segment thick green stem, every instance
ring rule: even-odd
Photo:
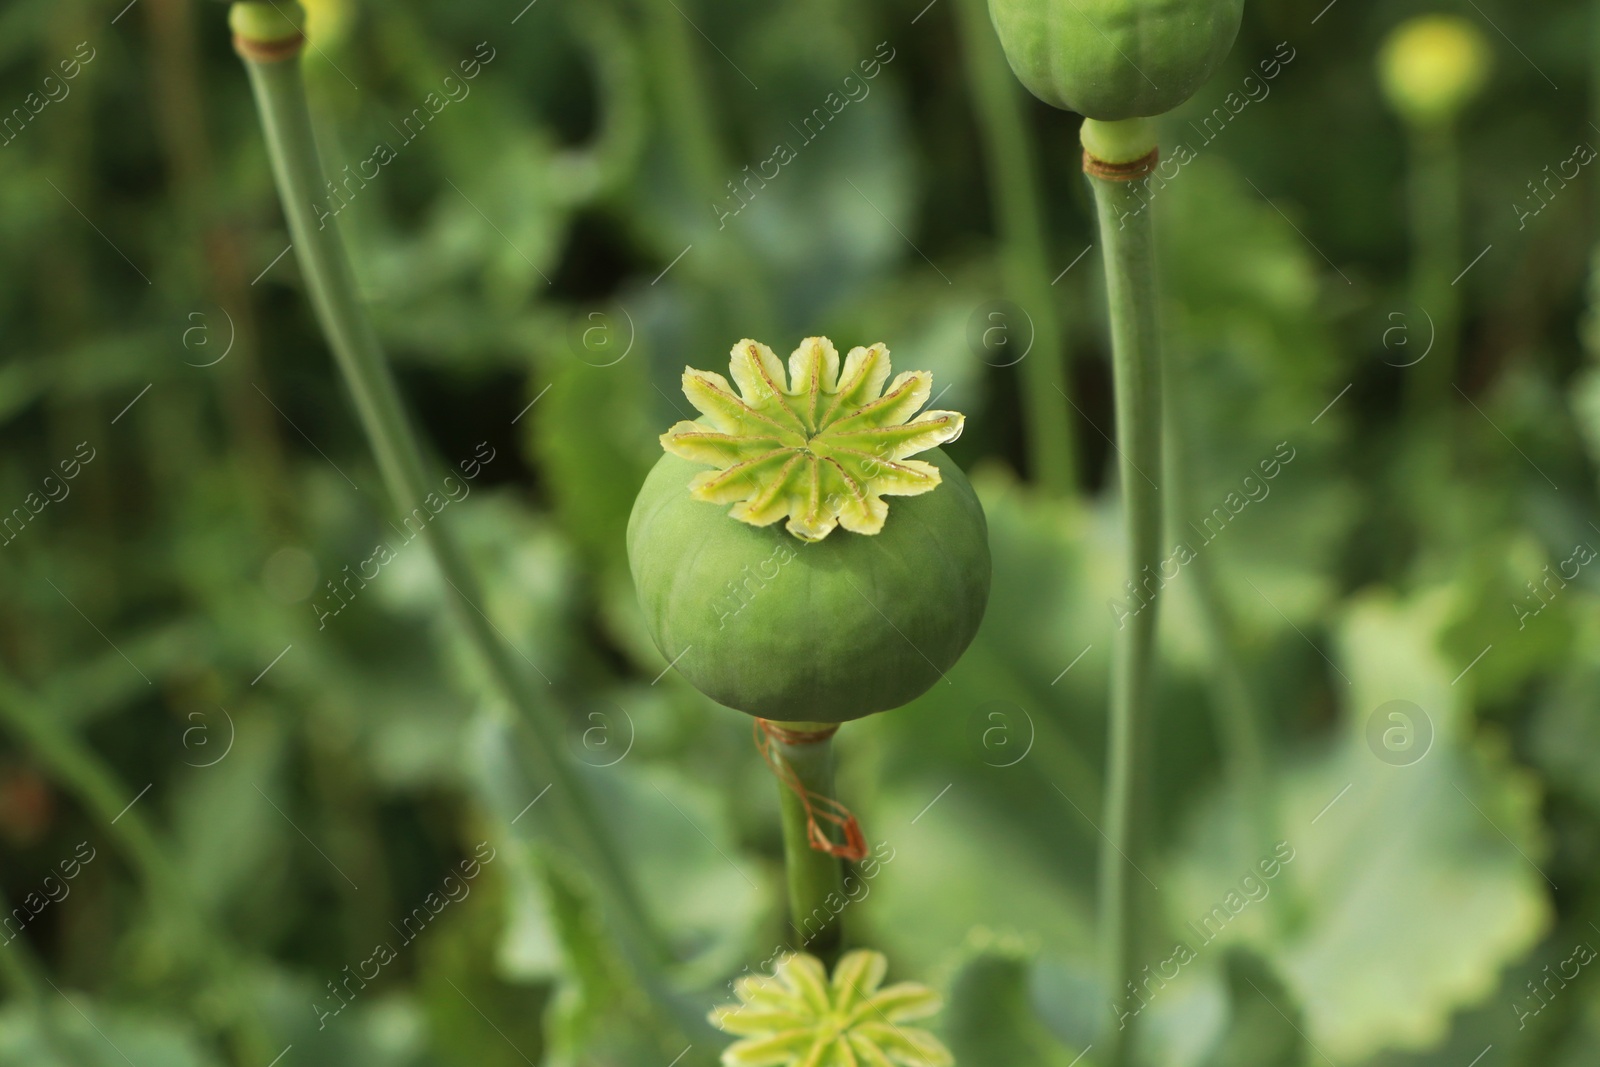
[[[1154,941],[1141,935],[1141,923],[1156,913],[1143,905],[1148,876],[1148,809],[1152,710],[1157,668],[1157,582],[1143,583],[1147,566],[1153,575],[1161,563],[1162,507],[1162,373],[1153,225],[1133,181],[1091,176],[1100,225],[1112,338],[1120,480],[1126,515],[1126,555],[1128,578],[1151,598],[1144,608],[1125,620],[1116,646],[1112,679],[1107,783],[1103,813],[1105,833],[1100,855],[1099,918],[1104,963],[1112,1002],[1119,1005],[1137,983],[1141,944]],[[1154,149],[1154,140],[1140,124],[1085,122],[1084,141],[1089,146],[1115,145],[1119,152],[1106,163],[1128,165]],[[1118,1025],[1109,1031],[1108,1067],[1129,1065],[1138,1016],[1131,1002],[1118,1010]]]
[[[840,913],[845,899],[843,888],[843,866],[840,858],[810,846],[807,806],[792,788],[780,781],[779,788],[791,920],[796,948],[816,955],[831,965],[839,950],[841,939]],[[815,796],[832,798],[834,785],[832,736],[796,744],[775,737],[771,740],[775,752],[793,771],[799,785]],[[807,733],[827,730],[826,724],[804,723],[783,723],[785,729]]]
[[[1047,261],[1046,227],[1033,141],[1026,127],[1023,96],[995,36],[986,0],[961,0],[956,6],[973,100],[985,146],[985,156],[1000,233],[1006,286],[1018,304],[1024,308],[1033,323],[1032,351],[1021,367],[1030,456],[1038,482],[1053,496],[1070,496],[1075,486],[1076,464],[1070,417],[1061,400],[1068,395],[1066,370],[1069,354]]]
[[[283,10],[295,4],[235,3],[231,19],[250,78],[276,182],[298,261],[319,321],[350,393],[395,509],[409,516],[432,491],[418,438],[411,425],[373,327],[358,295],[354,274],[336,227],[315,215],[324,184],[298,52],[292,45],[297,36],[282,28]],[[445,583],[452,616],[504,699],[524,716],[539,742],[529,749],[533,772],[554,785],[548,811],[554,840],[564,852],[583,863],[604,899],[630,959],[648,971],[667,954],[649,919],[610,831],[569,764],[561,758],[562,728],[550,701],[538,693],[481,607],[484,597],[447,522],[437,517],[423,526],[423,538]]]

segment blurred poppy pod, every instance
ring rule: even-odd
[[[960,434],[962,415],[925,410],[932,381],[926,372],[903,373],[884,389],[891,368],[883,345],[853,349],[841,372],[838,354],[825,338],[810,338],[793,354],[788,371],[767,346],[746,340],[733,348],[732,384],[718,374],[686,369],[684,392],[704,417],[675,425],[661,440],[666,451],[636,498],[628,532],[629,559],[646,622],[659,649],[693,685],[718,702],[768,720],[837,723],[901,706],[927,690],[956,662],[974,636],[987,604],[991,571],[985,516],[962,471],[935,446]]]
[[[1467,19],[1451,15],[1428,15],[1412,18],[1398,25],[1385,40],[1379,55],[1380,83],[1390,104],[1406,121],[1419,125],[1435,125],[1450,122],[1486,85],[1492,66],[1492,52],[1486,37]]]
[[[1103,122],[1165,114],[1191,98],[1231,49],[1242,19],[1243,0],[988,0],[991,17],[1013,72],[1031,92],[1047,103]]]

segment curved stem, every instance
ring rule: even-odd
[[[1162,378],[1153,225],[1131,182],[1091,176],[1099,219],[1112,338],[1120,480],[1126,515],[1126,556],[1129,578],[1140,587],[1146,566],[1154,572],[1161,563],[1162,507]],[[1142,905],[1146,880],[1151,723],[1157,656],[1158,583],[1150,583],[1148,606],[1124,621],[1115,652],[1111,696],[1108,771],[1103,812],[1106,832],[1100,855],[1099,901],[1103,959],[1120,1026],[1109,1031],[1108,1067],[1124,1067],[1131,1062],[1137,1009],[1122,1000],[1137,983],[1141,923],[1156,912]],[[1128,124],[1085,122],[1085,143],[1117,143],[1139,133]],[[1136,150],[1126,158],[1109,160],[1120,165],[1144,155]]]
[[[1054,294],[1048,276],[1045,215],[1038,179],[1034,146],[1026,127],[1023,99],[993,30],[986,0],[959,0],[956,6],[973,100],[985,146],[985,159],[992,189],[991,200],[998,217],[1006,286],[1033,322],[1032,354],[1022,363],[1024,406],[1034,476],[1050,495],[1066,497],[1074,491],[1076,467],[1071,421],[1060,401],[1068,398],[1066,369],[1070,354]]]
[[[840,912],[844,898],[842,861],[836,856],[810,847],[807,806],[796,792],[780,780],[779,789],[791,920],[797,949],[815,954],[831,966],[841,944]],[[771,740],[776,754],[789,764],[802,788],[817,796],[832,797],[834,785],[832,736],[795,745],[775,737]],[[785,729],[809,732],[829,729],[828,724],[804,723],[784,723]]]
[[[323,178],[297,49],[283,45],[297,38],[281,30],[263,40],[246,40],[243,52],[284,212],[312,304],[355,405],[393,505],[403,515],[421,507],[432,490],[420,446],[368,315],[359,299],[354,275],[336,226],[317,219],[314,208],[322,192]],[[634,963],[647,972],[666,957],[666,949],[651,923],[608,826],[601,820],[585,787],[561,756],[561,727],[553,707],[512,659],[512,652],[481,608],[483,597],[463,551],[444,520],[436,518],[423,525],[423,538],[450,592],[445,594],[452,616],[502,696],[521,713],[539,742],[529,748],[533,772],[555,786],[548,817],[556,825],[552,836],[565,852],[584,862]],[[273,28],[282,17],[282,3],[234,3],[233,26]]]

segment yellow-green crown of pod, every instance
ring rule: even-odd
[[[889,508],[883,496],[915,496],[938,487],[941,473],[932,464],[908,458],[957,438],[965,417],[949,410],[920,411],[931,393],[931,375],[925,371],[903,372],[884,388],[891,372],[889,350],[882,344],[852,349],[841,370],[838,352],[826,337],[806,338],[790,357],[788,371],[770,347],[750,339],[741,340],[731,351],[732,386],[722,375],[686,367],[683,377],[684,395],[704,416],[697,422],[679,422],[659,439],[666,452],[717,468],[697,475],[689,486],[695,499],[731,505],[731,517],[758,527],[787,518],[787,531],[804,541],[819,541],[840,526],[853,533],[874,535],[882,531]]]
[[[940,1012],[943,1000],[934,990],[918,983],[904,982],[882,987],[888,962],[881,952],[856,949],[839,960],[830,979],[820,959],[803,953],[780,958],[772,976],[745,976],[734,983],[739,1003],[717,1007],[709,1016],[716,1028],[742,1038],[724,1051],[721,1060],[726,1067],[772,1067],[776,1065],[844,1065],[915,1067],[953,1067],[954,1057],[930,1031],[909,1024]]]
[[[991,16],[1012,70],[1030,91],[1047,103],[1103,122],[1165,114],[1192,97],[1232,48],[1242,18],[1243,0],[988,0]]]
[[[1394,29],[1383,43],[1379,57],[1380,83],[1389,102],[1407,121],[1425,125],[1449,122],[1486,86],[1494,57],[1485,35],[1470,20],[1452,15],[1427,15],[1409,19]]]

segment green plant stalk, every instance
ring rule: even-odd
[[[1120,482],[1126,515],[1126,567],[1136,584],[1147,566],[1156,571],[1162,559],[1162,374],[1152,215],[1136,194],[1136,183],[1090,177],[1099,219],[1111,327]],[[1099,923],[1108,993],[1119,1004],[1139,977],[1142,923],[1156,914],[1143,904],[1148,848],[1148,812],[1152,714],[1157,658],[1158,593],[1150,604],[1127,621],[1115,648],[1111,689],[1108,767],[1103,815],[1105,832],[1099,858]],[[1126,1026],[1108,1030],[1110,1048],[1103,1062],[1112,1067],[1129,1065],[1138,1015],[1129,1015]],[[1097,124],[1112,136],[1124,135],[1128,123]]]
[[[1433,322],[1432,348],[1427,357],[1410,369],[1408,402],[1414,414],[1426,417],[1444,409],[1459,357],[1461,304],[1459,291],[1452,283],[1456,274],[1465,265],[1462,261],[1461,181],[1459,155],[1454,129],[1447,124],[1426,127],[1414,126],[1408,131],[1410,163],[1408,177],[1408,214],[1411,221],[1413,253],[1410,287],[1414,304]]]
[[[244,57],[286,219],[313,306],[356,407],[394,507],[404,514],[421,505],[429,492],[422,452],[374,330],[358,296],[354,275],[336,226],[319,227],[312,208],[324,184],[298,55],[268,62]],[[445,521],[437,519],[424,526],[424,540],[451,593],[445,595],[453,617],[503,697],[525,717],[539,742],[529,750],[537,765],[532,769],[555,786],[552,818],[562,850],[585,863],[635,964],[647,970],[666,959],[666,949],[645,910],[608,827],[600,818],[579,778],[557,754],[561,749],[561,728],[549,704],[534,694],[528,677],[513,664],[510,650],[481,610],[482,595],[464,554]],[[234,9],[267,6],[241,2]]]
[[[1048,282],[1045,214],[1039,185],[1034,144],[1026,127],[1023,95],[994,34],[986,0],[959,0],[956,6],[969,81],[981,133],[985,143],[985,159],[1001,236],[1003,266],[1007,288],[1033,321],[1032,353],[1021,365],[1030,454],[1036,477],[1047,492],[1060,498],[1072,495],[1076,483],[1076,461],[1071,418],[1059,400],[1068,396],[1066,369],[1071,356],[1052,288]]]
[[[808,819],[804,804],[796,793],[780,781],[779,790],[791,923],[794,929],[796,949],[816,955],[830,965],[837,957],[842,938],[839,915],[844,899],[842,859],[811,847],[809,840]],[[833,738],[796,745],[773,739],[774,750],[793,770],[800,784],[811,793],[826,797],[834,796]],[[828,729],[828,723],[783,723],[786,729],[811,732]]]

